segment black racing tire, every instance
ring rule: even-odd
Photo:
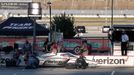
[[[6,64],[6,68],[7,67],[11,66],[11,60],[8,58],[5,59]]]
[[[5,63],[5,59],[3,58],[0,59],[0,64],[1,64]]]

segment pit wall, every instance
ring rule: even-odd
[[[87,60],[88,60],[87,63],[92,64],[96,64],[98,66],[107,66],[116,67],[120,66],[125,67],[125,66],[134,67],[134,56],[86,56]]]

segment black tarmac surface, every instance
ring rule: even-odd
[[[0,75],[134,75],[134,68],[130,67],[132,68],[128,67],[98,67],[94,68],[80,69],[66,69],[62,67],[63,68],[59,67],[46,67],[35,69],[26,69],[23,67],[19,67],[15,68],[17,67],[8,68],[4,67],[0,67]]]

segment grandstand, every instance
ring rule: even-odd
[[[52,8],[54,9],[58,9],[62,10],[60,9],[68,10],[73,9],[80,10],[83,9],[81,10],[88,9],[88,10],[95,9],[111,9],[111,2],[112,0],[50,0],[52,3]],[[114,1],[113,5],[114,3],[114,9],[120,10],[127,9],[133,9],[134,7],[134,0],[113,0]],[[48,0],[32,0],[35,2],[41,2],[43,7],[44,7],[45,10],[47,7],[47,1],[50,1]]]
[[[99,31],[101,30],[101,26],[107,25],[111,25],[111,4],[112,4],[111,2],[112,0],[50,0],[52,2],[51,6],[52,4],[52,13],[53,15],[65,12],[65,13],[69,14],[73,14],[75,18],[75,25],[77,26],[82,25],[87,26],[86,29],[88,31]],[[133,14],[134,8],[134,0],[113,0],[113,1],[114,17],[113,24],[134,24],[133,19],[134,21],[134,12]],[[48,7],[47,2],[48,0],[33,0],[34,1],[39,2],[37,1],[41,2],[40,1],[42,2],[43,9],[46,9],[47,11]],[[50,14],[48,13],[50,12],[46,11],[47,14]],[[44,22],[50,22],[48,21],[44,20],[46,21]]]
[[[49,24],[49,11],[47,3],[49,1],[51,1],[52,11],[52,16],[57,15],[58,15],[65,12],[67,14],[73,14],[73,15],[75,18],[75,26],[79,26],[81,25],[88,26],[85,28],[89,28],[86,30],[91,30],[90,28],[92,26],[96,26],[99,28],[95,28],[93,27],[93,30],[100,30],[101,27],[99,26],[107,25],[111,25],[111,2],[112,0],[27,0],[0,0],[1,1],[0,3],[3,2],[8,1],[6,2],[12,1],[12,2],[16,1],[19,2],[19,1],[23,3],[34,2],[41,2],[42,8],[43,8],[43,12],[42,16],[43,16],[42,20],[37,21],[40,23],[45,23]],[[134,0],[113,0],[114,1],[113,5],[114,13],[113,12],[114,16],[113,24],[134,24],[134,5]],[[11,16],[26,16],[27,14],[27,9],[25,5],[20,9],[12,9],[9,5],[8,7],[10,7],[9,10],[6,6],[6,9],[0,9],[0,15],[6,15],[10,17]],[[0,6],[1,8],[1,4]],[[90,27],[88,27],[89,25]],[[26,8],[23,8],[24,7]]]

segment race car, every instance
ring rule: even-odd
[[[57,54],[52,53],[48,53],[37,56],[37,57],[39,60],[39,65],[42,66],[65,66],[66,63],[71,59],[77,59],[79,56],[73,54],[68,52],[61,52],[59,53],[55,53]]]

